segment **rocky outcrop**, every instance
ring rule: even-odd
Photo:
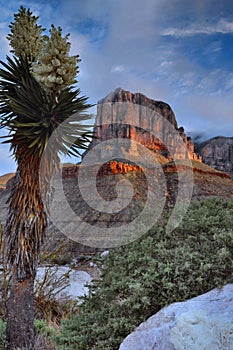
[[[216,137],[199,144],[195,146],[196,152],[203,158],[203,162],[216,169],[222,171],[229,173],[233,179],[233,137]]]
[[[183,127],[179,128],[173,111],[167,103],[153,100],[140,93],[133,93],[119,88],[109,94],[103,99],[98,102],[97,109],[97,114],[94,133],[96,137],[91,144],[90,149],[102,142],[109,140],[122,138],[139,143],[149,149],[159,153],[169,159],[189,159],[201,161],[201,158],[194,151],[194,145],[191,138],[187,137]],[[135,151],[135,144],[129,142],[127,152],[132,155]],[[110,146],[108,145],[105,150],[103,144],[102,152],[108,152]]]
[[[233,346],[233,284],[229,284],[221,289],[215,289],[207,293],[184,302],[175,303],[163,309],[143,323],[132,333],[124,340],[119,349],[120,350],[175,350],[179,349],[202,350],[206,349],[227,350],[231,350]]]
[[[102,176],[110,174],[123,174],[127,173],[131,171],[142,171],[142,169],[139,165],[129,164],[125,162],[115,161],[111,161],[107,163],[104,163],[102,166],[100,163],[99,167],[98,176],[102,177]],[[64,180],[78,176],[79,165],[75,165],[68,167],[64,167],[62,170],[62,176],[63,180]],[[90,175],[91,170],[92,172],[91,166],[86,169],[87,176]]]

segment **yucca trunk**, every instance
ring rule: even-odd
[[[34,348],[35,337],[34,332],[34,302],[33,298],[34,282],[34,276],[30,275],[22,280],[18,279],[17,268],[15,265],[12,272],[12,275],[10,291],[10,295],[9,299],[7,303],[8,317],[7,324],[7,333],[8,349],[11,350],[19,349],[22,350],[33,350]]]
[[[38,263],[40,248],[44,238],[47,224],[45,205],[42,199],[40,185],[40,157],[30,155],[29,150],[25,147],[17,151],[17,157],[18,167],[11,191],[9,202],[9,213],[5,228],[6,246],[6,256],[12,276],[10,284],[10,292],[7,307],[8,318],[7,323],[7,340],[9,343],[9,350],[21,349],[30,350],[34,348],[34,309],[33,292],[34,280]],[[43,174],[44,184],[44,190],[48,183],[48,174]]]

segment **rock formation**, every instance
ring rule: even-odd
[[[175,303],[163,309],[143,323],[132,333],[124,340],[119,349],[120,350],[165,350],[188,349],[192,350],[213,349],[220,349],[228,350],[232,349],[233,343],[232,333],[233,327],[233,285],[229,284],[220,289],[215,289],[207,293],[184,302]]]
[[[201,158],[194,151],[194,145],[190,137],[187,137],[183,127],[178,128],[178,125],[174,113],[168,104],[160,101],[153,100],[140,93],[132,93],[119,88],[109,94],[103,99],[98,102],[97,109],[97,114],[94,133],[96,138],[92,143],[90,147],[91,148],[101,142],[108,140],[117,139],[121,138],[130,140],[127,152],[132,155],[135,150],[135,143],[133,146],[132,141],[135,141],[153,151],[160,154],[168,159],[189,159],[201,161]],[[104,150],[104,145],[102,151],[106,153],[109,149]]]
[[[57,234],[50,240],[50,252],[57,248],[57,240],[63,241],[66,237],[58,232],[64,232],[68,237],[88,246],[89,238],[85,242],[76,236],[76,232],[82,232],[81,227],[84,222],[101,229],[119,226],[124,223],[130,223],[138,216],[148,199],[148,193],[160,196],[153,203],[161,203],[160,199],[164,200],[165,206],[170,203],[174,204],[179,194],[181,200],[185,200],[187,192],[196,200],[206,196],[220,196],[227,199],[232,197],[233,191],[233,182],[228,175],[203,164],[195,152],[192,140],[186,136],[183,128],[178,126],[173,112],[169,105],[163,102],[154,101],[139,93],[133,94],[122,89],[118,89],[99,102],[95,131],[96,135],[83,159],[82,164],[75,165],[67,164],[63,167],[60,179],[55,180],[55,195],[52,207],[56,224],[55,226],[50,221],[49,232]],[[7,200],[12,181],[7,177],[0,179],[3,186],[0,197],[0,220],[4,223],[7,212]],[[109,209],[113,203],[121,205],[119,211]],[[93,151],[92,162],[85,164],[86,159]],[[132,196],[128,194],[127,180],[131,184]],[[76,250],[87,251],[80,244],[76,243]],[[80,188],[80,182],[87,193],[86,200]],[[121,150],[121,155],[115,156],[114,147]],[[83,225],[83,238],[87,237],[85,225]],[[117,143],[112,147],[109,141],[116,139]],[[83,180],[79,182],[80,168],[83,175]],[[9,180],[5,189],[4,181]],[[122,140],[127,140],[122,148]],[[142,149],[138,149],[138,144],[142,144]],[[100,196],[94,195],[96,189]],[[105,159],[106,153],[110,158]],[[70,227],[67,235],[67,227]],[[94,247],[100,247],[99,243]],[[125,102],[122,107],[121,102]]]
[[[203,162],[216,169],[222,171],[229,173],[233,179],[233,137],[215,137],[199,144],[195,146],[196,152],[203,158]]]

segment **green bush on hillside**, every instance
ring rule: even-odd
[[[6,322],[4,322],[1,318],[0,320],[0,350],[5,350],[7,346],[6,335]]]
[[[142,322],[165,306],[173,302],[186,300],[233,281],[233,232],[232,228],[233,206],[233,201],[223,202],[219,199],[213,199],[192,203],[185,217],[179,227],[173,233],[165,234],[165,224],[158,225],[145,236],[134,243],[112,250],[104,261],[105,268],[101,279],[93,283],[89,297],[84,298],[84,302],[80,307],[79,314],[63,323],[60,334],[56,339],[57,348],[61,350],[118,350],[122,340]]]

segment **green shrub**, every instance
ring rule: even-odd
[[[47,337],[51,337],[51,336],[55,335],[56,332],[54,328],[48,326],[45,320],[41,320],[35,319],[34,322],[35,331],[35,335],[42,335]]]
[[[7,346],[6,335],[6,322],[4,322],[1,318],[0,320],[0,350],[5,350]]]
[[[35,342],[34,349],[37,350],[45,349],[50,350],[55,350],[54,344],[53,344],[51,339],[56,333],[56,329],[49,326],[48,325],[45,320],[40,320],[36,319],[34,320],[35,334]]]
[[[232,228],[233,206],[233,201],[224,202],[219,199],[191,203],[187,214],[178,228],[170,234],[165,233],[165,223],[157,226],[141,239],[131,244],[112,250],[104,261],[105,268],[102,274],[102,278],[94,283],[90,288],[90,296],[84,298],[84,302],[79,308],[79,314],[71,319],[66,321],[62,325],[60,335],[56,337],[57,349],[64,350],[72,349],[87,350],[117,350],[122,341],[135,327],[165,306],[173,302],[186,300],[233,281],[233,232]]]

